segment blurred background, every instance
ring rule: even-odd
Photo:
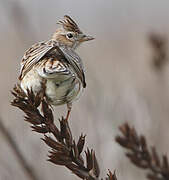
[[[63,167],[56,166],[46,161],[47,157],[48,149],[40,139],[41,136],[31,132],[30,125],[23,121],[23,113],[18,109],[11,106],[10,102],[13,98],[10,92],[17,80],[20,67],[20,61],[25,51],[33,44],[39,41],[48,40],[57,27],[56,22],[66,14],[70,15],[79,25],[82,30],[90,35],[95,36],[95,40],[82,45],[77,51],[84,63],[86,72],[87,86],[80,100],[74,103],[70,121],[70,125],[77,140],[81,132],[87,134],[87,146],[94,149],[99,162],[102,176],[105,177],[108,168],[116,171],[118,179],[133,180],[145,179],[145,174],[130,163],[124,154],[124,150],[115,142],[114,138],[119,132],[118,127],[123,123],[127,121],[136,128],[138,132],[144,134],[147,138],[149,145],[155,145],[160,154],[169,152],[169,145],[168,141],[169,135],[169,65],[167,54],[169,49],[167,43],[169,35],[169,1],[148,0],[109,0],[105,1],[99,0],[87,0],[83,1],[75,0],[53,0],[49,1],[19,0],[0,0],[0,51],[1,55],[0,66],[0,116],[5,126],[12,135],[23,155],[41,180],[50,179],[48,180],[57,179],[72,180],[79,179]],[[1,132],[0,141],[0,180],[8,180],[29,179],[24,172],[8,142]],[[155,62],[157,54],[154,50],[149,38],[152,32],[163,38],[165,42],[165,60],[160,62],[160,66]],[[55,114],[56,124],[58,118],[62,115],[66,114],[66,106],[55,108]]]

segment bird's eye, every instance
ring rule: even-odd
[[[70,40],[73,36],[73,34],[72,33],[68,33],[67,36]]]

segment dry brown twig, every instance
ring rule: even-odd
[[[126,155],[130,160],[133,164],[140,168],[149,170],[148,171],[147,176],[148,179],[153,180],[169,180],[169,166],[167,157],[165,154],[162,158],[162,160],[160,160],[160,158],[156,151],[156,148],[154,147],[151,148],[151,152],[148,148],[145,137],[143,136],[138,136],[138,135],[135,129],[130,127],[126,122],[124,125],[120,126],[120,128],[119,128],[123,136],[118,136],[116,137],[116,141],[123,147],[127,149],[128,151],[126,154]]]
[[[18,84],[13,90],[12,93],[15,97],[15,98],[11,104],[17,107],[23,111],[26,115],[25,120],[31,124],[32,130],[38,133],[44,134],[44,137],[42,139],[51,149],[49,152],[49,157],[48,161],[49,161],[57,165],[65,166],[67,168],[80,178],[86,180],[99,180],[100,171],[98,163],[95,154],[94,150],[87,149],[85,152],[86,160],[86,164],[82,153],[84,148],[85,140],[85,136],[82,134],[79,138],[77,144],[73,138],[71,130],[68,122],[63,117],[59,120],[60,124],[60,128],[57,127],[54,122],[54,117],[52,111],[45,98],[43,91],[35,96],[32,91],[28,91],[27,95],[22,91]],[[107,175],[106,180],[117,180],[115,173],[113,175],[110,170]],[[49,136],[51,133],[54,137]],[[39,107],[42,107],[40,112]]]
[[[167,41],[166,37],[159,34],[151,33],[149,36],[149,40],[150,44],[153,49],[153,60],[152,58],[153,66],[158,70],[162,70],[163,68],[166,64],[168,60],[167,45]]]

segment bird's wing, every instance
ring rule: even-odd
[[[20,80],[24,77],[27,72],[31,70],[31,68],[35,65],[39,65],[42,67],[39,73],[40,75],[44,77],[49,78],[56,74],[57,73],[62,73],[66,74],[70,73],[69,68],[73,69],[73,70],[82,83],[84,88],[86,87],[85,77],[83,69],[82,62],[80,58],[71,48],[67,48],[62,46],[59,46],[55,41],[49,40],[51,41],[41,42],[34,45],[29,49],[28,49],[23,57],[21,64],[21,69],[19,78]],[[40,65],[44,64],[44,66]],[[43,61],[42,62],[42,63],[39,62]]]
[[[36,44],[35,44],[30,48],[27,50],[22,59],[21,63],[21,67],[19,79],[21,80],[30,69],[42,59],[46,54],[48,52],[55,47],[55,43],[51,40],[49,41],[40,42]]]
[[[79,54],[74,53],[76,52],[70,48],[62,47],[60,47],[60,49],[65,57],[68,63],[68,65],[69,63],[72,69],[73,67],[73,69],[77,75],[80,80],[81,80],[83,87],[84,88],[86,87],[86,83],[85,78],[84,70],[81,58],[77,55]]]
[[[56,55],[52,57],[51,55],[47,56],[46,56],[36,65],[38,74],[42,77],[47,79],[54,78],[58,75],[67,75],[71,73],[67,65],[67,64],[64,63],[63,59],[64,58],[60,56],[56,54]]]

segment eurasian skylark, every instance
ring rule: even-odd
[[[67,104],[68,110],[67,114],[66,119],[68,119],[71,109],[73,100],[75,100],[80,93],[82,89],[86,87],[85,77],[84,72],[83,64],[81,59],[74,51],[81,43],[86,41],[93,40],[94,38],[86,35],[81,31],[76,23],[69,16],[65,15],[63,20],[58,22],[61,26],[61,28],[58,28],[50,40],[38,43],[34,45],[29,49],[25,53],[21,62],[21,69],[19,79],[21,83],[21,87],[26,93],[28,89],[32,89],[34,93],[38,93],[45,86],[45,93],[47,100],[50,104],[55,106],[60,105]]]

